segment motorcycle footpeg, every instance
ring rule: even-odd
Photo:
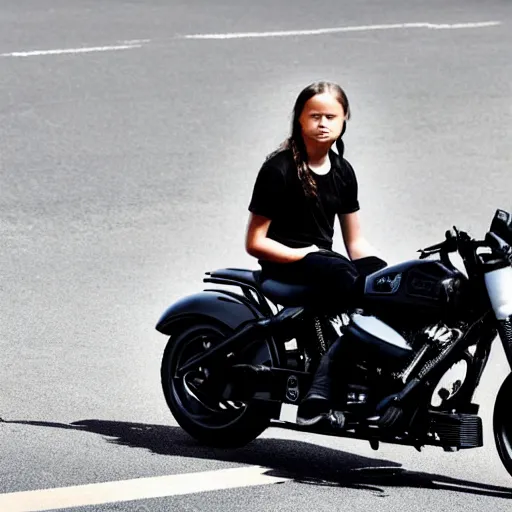
[[[298,425],[305,426],[329,426],[336,429],[342,429],[345,425],[345,415],[341,411],[337,411],[331,410],[331,411],[322,413],[310,418],[303,418],[298,416],[296,421]]]
[[[343,429],[345,425],[346,421],[346,419],[344,413],[340,411],[336,411],[332,410],[330,413],[328,418],[330,423],[333,428],[339,429]]]
[[[403,415],[403,411],[401,408],[394,406],[389,406],[382,415],[376,416],[371,417],[367,419],[367,423],[369,426],[383,428],[383,429],[392,427]]]
[[[296,423],[301,426],[311,426],[320,424],[320,423],[329,421],[329,413],[325,412],[317,415],[310,418],[306,418],[299,416],[297,416]]]

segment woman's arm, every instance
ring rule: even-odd
[[[249,219],[247,228],[245,246],[246,250],[250,255],[260,259],[281,263],[287,263],[300,260],[310,252],[317,251],[319,247],[313,246],[302,248],[291,248],[272,239],[267,237],[268,230],[271,220],[263,216],[251,213]]]
[[[351,260],[359,259],[364,257],[373,256],[380,257],[375,248],[363,236],[358,212],[354,212],[352,213],[339,215],[340,224],[344,242],[347,252]]]

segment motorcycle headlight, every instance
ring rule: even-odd
[[[501,238],[508,244],[512,245],[512,215],[508,212],[504,210],[498,209],[495,214],[490,227],[490,231],[494,233]]]

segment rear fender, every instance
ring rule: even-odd
[[[163,313],[156,325],[156,329],[163,334],[171,336],[174,332],[179,332],[184,325],[204,320],[220,323],[234,331],[240,328],[248,322],[264,318],[260,310],[246,298],[232,292],[215,290],[208,290],[184,297],[173,304]],[[254,364],[263,364],[269,360],[272,366],[280,367],[281,351],[273,338],[269,337],[264,344],[253,344],[246,352],[248,359]]]
[[[205,291],[184,297],[180,299],[167,308],[158,321],[155,328],[163,334],[171,335],[177,323],[180,323],[193,320],[201,317],[219,322],[233,330],[237,329],[247,322],[253,320],[263,318],[262,313],[245,298],[231,293],[217,290],[213,291]]]

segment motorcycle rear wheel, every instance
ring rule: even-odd
[[[495,403],[493,417],[493,426],[495,442],[499,456],[508,473],[512,476],[512,417],[510,410],[512,399],[512,372],[504,381],[498,393]]]
[[[226,327],[203,321],[187,326],[170,338],[164,351],[161,367],[161,382],[167,405],[179,425],[191,436],[203,444],[215,447],[228,448],[242,447],[258,437],[270,425],[270,419],[261,406],[254,404],[227,402],[221,400],[200,391],[200,386],[195,385],[208,373],[208,368],[201,368],[197,371],[189,372],[180,378],[176,376],[177,369],[196,356],[222,341],[232,333]],[[270,360],[266,364],[273,364]]]

